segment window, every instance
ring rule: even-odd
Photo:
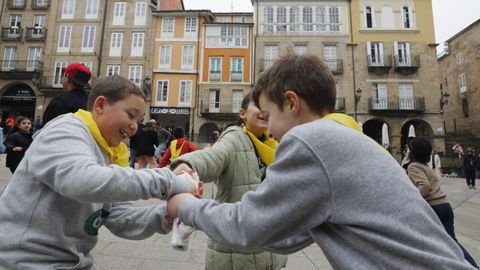
[[[237,113],[240,111],[241,105],[242,102],[244,97],[243,92],[243,90],[239,89],[234,89],[232,95],[232,111],[233,113]]]
[[[220,81],[221,79],[222,57],[212,57],[210,58],[209,73],[209,81]]]
[[[182,106],[189,106],[191,105],[192,85],[192,81],[190,80],[181,80],[180,82],[179,101],[179,105]]]
[[[218,89],[211,89],[210,91],[209,108],[209,112],[212,113],[216,113],[220,112],[220,90]]]
[[[303,31],[308,32],[313,31],[312,7],[304,7],[303,10]]]
[[[27,71],[32,71],[36,70],[40,63],[39,63],[41,60],[41,47],[30,47],[29,49],[28,47],[27,64]]]
[[[411,66],[410,47],[409,43],[405,42],[394,42],[395,66]]]
[[[291,7],[290,10],[290,29],[288,29],[292,32],[299,32],[300,30],[300,12],[298,7]]]
[[[293,48],[295,53],[299,55],[301,55],[307,53],[307,45],[303,44],[295,44]]]
[[[118,75],[120,74],[120,65],[107,65],[107,76]]]
[[[117,57],[121,56],[122,47],[123,33],[119,32],[112,32],[111,37],[110,49],[109,56],[112,57]]]
[[[186,69],[190,70],[193,69],[194,55],[194,45],[185,45],[183,46],[182,57],[182,69]]]
[[[316,19],[317,31],[326,31],[326,12],[325,7],[321,6],[316,8]]]
[[[70,48],[70,40],[71,38],[72,26],[61,26],[60,28],[59,39],[58,43],[57,52],[69,52]]]
[[[9,71],[15,69],[16,57],[16,47],[5,47],[4,52],[3,62],[2,67],[2,71]]]
[[[248,48],[248,27],[241,25],[211,25],[206,27],[206,48]]]
[[[384,66],[384,62],[383,43],[377,42],[367,42],[368,65],[371,66]]]
[[[141,32],[134,32],[133,31],[132,36],[131,57],[139,57],[143,56],[144,38],[145,33]]]
[[[124,25],[125,21],[126,3],[127,2],[115,2],[114,9],[114,13],[112,25]]]
[[[336,32],[340,31],[339,14],[339,12],[338,7],[330,7],[329,10],[329,17],[330,27],[330,31],[335,32]]]
[[[278,55],[278,47],[275,45],[266,45],[264,48],[264,69],[266,69],[273,65],[273,62],[277,59]]]
[[[164,36],[173,37],[174,25],[174,18],[172,17],[164,17],[162,20],[162,35]]]
[[[388,101],[387,88],[385,83],[374,83],[373,86],[373,92],[372,96],[373,100],[373,104],[372,104],[374,109],[387,109],[388,107]]]
[[[400,83],[399,86],[399,108],[402,110],[411,110],[415,108],[413,93],[413,85],[410,83]]]
[[[63,3],[62,13],[61,18],[64,19],[73,19],[74,16],[75,0],[64,0]]]
[[[324,46],[324,61],[327,66],[333,71],[337,71],[338,66],[337,63],[337,55],[336,46],[326,45],[328,46]]]
[[[65,62],[56,62],[55,64],[53,82],[53,86],[56,87],[62,87],[62,83],[64,74],[64,71],[67,66],[67,63]]]
[[[170,68],[171,58],[171,45],[162,45],[160,46],[159,63],[159,68]]]
[[[135,12],[134,25],[146,25],[146,20],[147,6],[147,2],[136,2],[135,8]]]
[[[366,6],[365,8],[364,6],[365,23],[365,27],[370,29],[375,27],[375,15],[374,8],[370,6]]]
[[[286,32],[287,26],[287,15],[286,8],[284,7],[278,7],[277,10],[277,24],[276,22],[277,28],[277,32]]]
[[[236,58],[231,58],[231,69],[230,67],[231,75],[231,79],[230,77],[231,82],[242,82],[243,80],[243,66],[244,58],[234,57]]]
[[[406,6],[403,6],[401,15],[402,13],[403,28],[411,28],[412,23],[411,19],[411,15],[412,16],[410,7]]]
[[[47,7],[48,5],[48,1],[50,0],[33,0],[36,1],[36,6],[39,7]]]
[[[264,20],[263,32],[266,33],[273,33],[274,16],[272,7],[266,7],[264,10],[264,16],[263,20]]]
[[[22,17],[21,15],[11,15],[10,18],[10,27],[8,31],[8,37],[11,38],[18,38],[20,34],[20,29],[21,25]]]
[[[185,19],[185,32],[188,36],[190,34],[195,34],[197,30],[197,18],[193,17],[188,17],[186,18]]]
[[[81,52],[94,52],[94,46],[95,34],[96,30],[95,26],[85,26],[84,29],[83,34],[83,38]]]
[[[34,15],[33,22],[33,26],[35,27],[39,27],[41,28],[45,26],[46,22],[46,15]]]
[[[458,52],[456,55],[456,64],[460,64],[464,62],[464,59],[463,52]]]
[[[140,87],[141,85],[142,70],[142,66],[140,65],[129,65],[129,68],[128,79]]]
[[[99,0],[87,0],[86,11],[86,13],[85,18],[89,19],[93,19],[97,18],[98,14],[98,10]]]
[[[161,104],[159,105],[163,105],[165,106],[167,105],[168,97],[168,80],[161,80],[157,81],[157,102]]]
[[[467,91],[466,80],[465,73],[463,73],[459,75],[458,79],[459,83],[460,93],[463,93]]]

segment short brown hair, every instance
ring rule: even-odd
[[[334,110],[336,99],[336,88],[334,79],[332,74],[328,67],[322,62],[318,56],[311,54],[298,55],[290,51],[281,57],[274,63],[272,67],[261,73],[253,90],[252,97],[257,107],[259,107],[259,98],[262,93],[282,110],[285,101],[284,92],[291,90],[298,94],[307,104],[312,111],[320,115]]]
[[[118,101],[126,98],[132,94],[139,96],[146,100],[145,95],[139,87],[129,80],[121,76],[117,75],[111,76],[98,78],[93,85],[92,89],[89,95],[87,105],[87,109],[91,110],[95,101],[97,97],[101,96],[105,96],[110,103],[114,103]]]

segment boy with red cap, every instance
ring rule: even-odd
[[[88,67],[80,63],[72,63],[66,67],[64,73],[62,81],[63,88],[66,93],[63,93],[55,97],[51,100],[44,113],[43,118],[43,123],[44,125],[49,121],[58,116],[66,113],[75,112],[79,109],[86,109],[87,99],[88,96],[84,88],[90,88],[89,81],[92,75],[92,74]]]

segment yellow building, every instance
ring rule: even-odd
[[[225,128],[229,124],[237,120],[243,97],[252,89],[252,49],[253,13],[214,13],[214,21],[205,23],[202,39],[203,43],[203,52],[200,75],[197,112],[194,116],[194,129],[196,142],[209,143],[212,139],[212,132]]]
[[[152,84],[152,95],[150,113],[152,119],[157,119],[162,126],[171,127],[177,126],[184,128],[188,135],[194,124],[193,111],[195,107],[197,92],[197,86],[199,79],[199,71],[201,63],[202,44],[201,39],[204,29],[203,24],[213,21],[213,14],[207,10],[182,10],[158,11],[152,12],[156,19],[155,25],[154,42],[153,46],[154,50],[152,62],[153,63]]]

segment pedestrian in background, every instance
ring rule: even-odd
[[[197,150],[197,147],[191,142],[187,140],[184,136],[184,130],[179,127],[175,127],[172,132],[174,139],[170,143],[170,145],[165,152],[159,164],[160,168],[164,167],[170,164],[174,160],[180,156],[187,153]]]
[[[450,236],[459,246],[462,250],[465,259],[473,266],[478,268],[475,261],[471,256],[458,241],[456,238],[454,230],[454,215],[453,210],[449,202],[447,201],[445,192],[442,190],[440,181],[435,173],[427,164],[431,158],[432,147],[429,141],[425,138],[418,137],[409,143],[410,155],[411,162],[407,169],[408,175],[412,182],[419,191],[421,195],[433,209],[437,215],[445,229]]]
[[[32,142],[31,126],[31,121],[28,117],[18,116],[16,121],[16,125],[12,129],[10,133],[8,134],[4,143],[6,148],[7,155],[6,162],[6,167],[8,167],[13,174],[20,163],[24,156],[26,151],[29,147]]]
[[[0,115],[0,154],[2,154],[6,152],[6,148],[4,144],[4,137],[2,117],[1,112]]]
[[[46,125],[49,121],[58,116],[67,113],[71,113],[75,112],[79,109],[86,109],[88,95],[85,90],[86,88],[90,88],[89,81],[92,75],[92,74],[88,67],[80,63],[72,63],[65,68],[64,74],[62,81],[63,88],[65,92],[53,98],[47,106],[43,116],[43,125]]]
[[[479,162],[472,148],[467,148],[465,158],[464,156],[463,165],[463,169],[465,174],[467,186],[471,189],[476,189],[476,184],[475,186],[476,178],[476,171],[479,166]]]
[[[159,143],[157,148],[155,151],[155,158],[160,162],[161,159],[166,150],[167,146],[169,146],[170,143],[173,137],[173,135],[167,129],[162,126],[157,122],[158,127],[157,130],[158,139]]]
[[[145,126],[140,129],[136,135],[136,143],[137,157],[138,169],[146,168],[147,164],[148,164],[150,168],[155,168],[159,165],[154,157],[155,148],[158,144],[158,138],[157,133],[154,128],[153,121],[147,121]]]

